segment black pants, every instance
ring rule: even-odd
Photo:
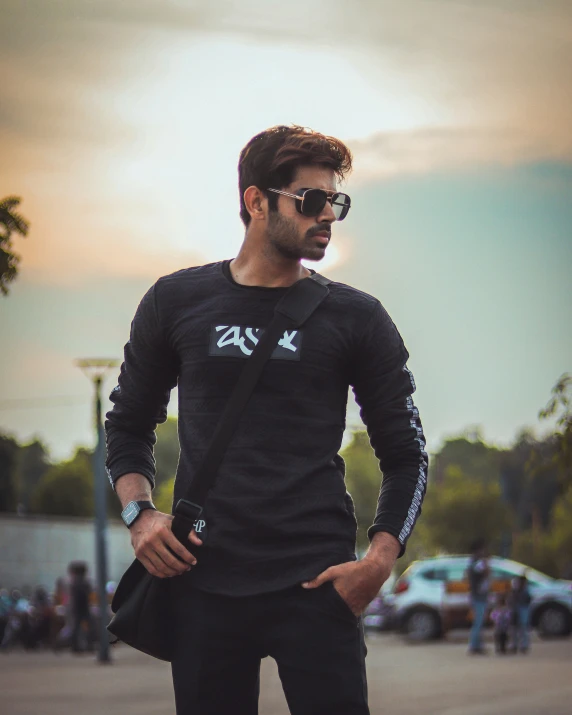
[[[369,715],[365,666],[366,649],[361,619],[356,618],[329,582],[311,591],[298,586],[279,592],[238,598],[210,594],[185,587],[183,576],[173,582],[175,616],[178,624],[176,653],[172,666],[177,715],[257,715],[261,658],[269,656],[276,660],[285,695],[292,715]]]
[[[506,653],[506,649],[508,640],[508,633],[504,631],[500,631],[495,633],[495,643],[496,651],[500,653]]]

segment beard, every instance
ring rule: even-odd
[[[284,216],[277,211],[270,211],[267,234],[270,246],[285,258],[298,261],[302,259],[314,261],[319,261],[324,257],[327,246],[317,244],[312,232],[319,231],[323,227],[309,229],[305,235],[301,235],[296,222]]]

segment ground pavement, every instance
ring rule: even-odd
[[[464,643],[457,634],[451,642],[407,646],[396,634],[376,634],[368,637],[368,671],[371,714],[383,715],[569,715],[572,711],[572,638],[549,642],[535,641],[529,656],[484,657],[467,656]],[[114,665],[98,665],[91,656],[74,656],[67,654],[13,652],[0,655],[0,713],[7,715],[174,715],[174,703],[171,691],[169,665],[141,655],[124,646],[113,649]],[[274,662],[267,658],[263,663],[260,715],[289,715]]]

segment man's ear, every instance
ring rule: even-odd
[[[250,186],[245,191],[243,197],[246,208],[252,220],[262,220],[267,216],[268,200],[264,193],[257,186]]]

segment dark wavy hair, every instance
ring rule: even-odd
[[[250,217],[244,202],[244,192],[250,186],[255,186],[267,193],[270,210],[277,210],[278,195],[267,191],[270,188],[282,189],[290,184],[298,167],[312,165],[321,165],[331,168],[339,180],[343,180],[352,170],[352,156],[348,147],[338,139],[297,125],[290,126],[280,125],[268,129],[254,136],[241,151],[238,166],[240,201],[240,216],[246,227],[250,224]]]

